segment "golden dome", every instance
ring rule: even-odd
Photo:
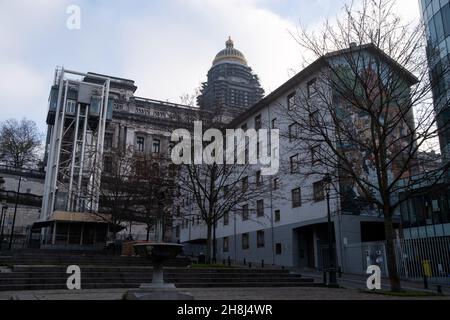
[[[225,44],[226,44],[226,48],[220,51],[216,56],[213,62],[213,66],[223,62],[232,62],[242,64],[246,66],[247,66],[247,62],[243,54],[238,50],[234,48],[234,43],[231,39],[231,37],[229,37]]]

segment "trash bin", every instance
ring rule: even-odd
[[[430,260],[423,260],[422,263],[423,268],[423,272],[426,277],[432,277],[432,273],[431,262]]]
[[[198,259],[198,263],[201,264],[205,264],[206,262],[206,257],[205,255],[201,253],[200,255],[199,253]]]

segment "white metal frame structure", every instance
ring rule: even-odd
[[[98,212],[100,187],[100,179],[103,167],[103,155],[105,131],[107,120],[107,115],[110,92],[110,78],[102,76],[61,69],[55,71],[55,85],[58,89],[54,122],[49,129],[51,133],[46,165],[46,175],[41,216],[41,221],[48,220],[55,210],[77,212]],[[92,106],[85,101],[80,102],[78,94],[76,104],[75,112],[69,114],[66,109],[70,91],[79,93],[81,86],[90,93],[90,97],[100,98],[98,113],[91,111]],[[99,80],[98,84],[84,81],[84,77]]]

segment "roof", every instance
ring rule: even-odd
[[[234,48],[234,43],[230,36],[226,43],[226,48],[220,51],[216,56],[213,62],[213,66],[223,62],[232,62],[241,64],[247,66],[247,62],[242,52]]]
[[[411,86],[420,81],[410,72],[396,61],[390,57],[375,45],[371,43],[372,44],[368,44],[357,46],[353,46],[346,49],[331,52],[319,58],[305,68],[276,89],[271,93],[259,101],[252,107],[234,118],[229,125],[236,126],[244,119],[258,112],[270,103],[274,101],[300,83],[305,80],[313,73],[326,65],[326,60],[331,58],[351,52],[367,50],[372,51],[376,54],[380,55],[386,62],[394,68],[398,69],[399,73],[401,73]]]

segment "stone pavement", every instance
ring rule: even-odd
[[[406,300],[417,299],[424,300],[428,299],[445,300],[449,300],[450,296],[440,297],[417,297],[411,298],[397,297],[393,297],[377,294],[362,293],[357,289],[337,289],[317,287],[293,287],[289,288],[202,288],[180,289],[180,292],[189,293],[193,295],[196,300]],[[19,300],[120,300],[127,289],[87,289],[83,290],[48,290],[28,291],[6,292],[0,292],[0,300],[18,299]]]
[[[338,284],[343,287],[351,289],[365,289],[368,276],[352,274],[342,274],[342,277],[337,279]],[[429,283],[428,290],[425,290],[423,281],[408,281],[402,280],[401,283],[403,289],[409,290],[429,292],[437,293],[437,285],[430,281]],[[294,272],[299,273],[306,277],[311,277],[317,282],[323,282],[323,273],[319,271],[310,269],[293,269],[290,271]],[[381,285],[382,283],[382,289],[389,290],[389,278],[382,278]],[[442,292],[447,295],[450,295],[450,283],[441,286]]]

